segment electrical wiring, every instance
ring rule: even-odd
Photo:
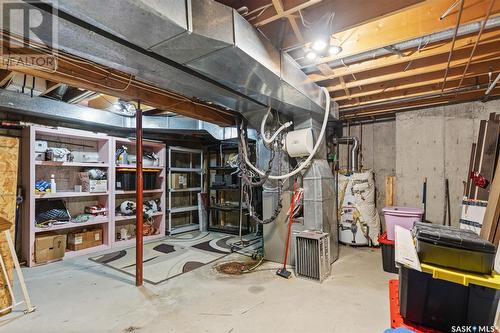
[[[287,179],[295,175],[307,166],[310,162],[316,153],[320,145],[324,138],[325,133],[329,115],[330,107],[330,102],[331,102],[329,93],[326,88],[322,87],[322,91],[324,92],[326,98],[326,102],[323,123],[316,143],[311,153],[304,162],[301,163],[299,167],[295,170],[284,175],[268,175],[268,179],[281,180]],[[242,145],[242,154],[245,162],[251,169],[257,173],[262,176],[266,176],[266,173],[253,165],[249,159],[246,145]]]

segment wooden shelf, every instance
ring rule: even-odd
[[[106,134],[68,128],[52,128],[36,126],[31,126],[23,129],[22,166],[22,185],[26,190],[27,198],[26,202],[31,204],[23,205],[22,232],[22,256],[29,268],[36,265],[34,258],[36,237],[42,233],[53,231],[64,233],[72,230],[94,226],[103,228],[103,245],[77,251],[67,251],[64,258],[79,256],[109,249],[118,246],[124,246],[124,242],[115,243],[115,232],[117,223],[133,223],[137,216],[116,216],[115,208],[117,203],[128,196],[136,198],[136,191],[130,191],[116,190],[115,185],[117,168],[123,168],[136,169],[136,164],[120,165],[115,165],[115,152],[117,146],[126,145],[130,148],[131,155],[135,153],[133,139],[112,137]],[[108,216],[94,218],[86,222],[80,223],[71,222],[55,225],[45,228],[36,227],[34,223],[37,203],[44,199],[56,199],[67,199],[71,203],[68,207],[73,217],[84,209],[88,202],[97,201],[107,209]],[[98,153],[100,163],[39,161],[35,160],[36,156],[33,149],[36,140],[46,140],[62,146],[82,145]],[[144,190],[144,194],[153,196],[158,199],[162,212],[155,213],[154,221],[161,233],[144,239],[164,238],[166,210],[167,206],[165,201],[166,193],[165,187],[166,169],[166,145],[161,142],[154,142],[144,139],[143,144],[148,151],[154,151],[159,157],[159,166],[142,166],[147,170],[154,170],[158,180],[158,188],[150,190]],[[96,193],[84,192],[73,192],[73,185],[79,184],[77,173],[84,168],[99,168],[107,173],[107,179],[109,184],[108,191]],[[56,174],[56,178],[58,173],[65,173],[69,180],[68,186],[55,193],[35,193],[35,184],[40,176],[47,178],[47,174]]]
[[[172,172],[192,172],[201,173],[202,171],[202,169],[200,168],[187,168],[171,167],[169,170]]]
[[[90,167],[105,168],[109,167],[109,164],[105,163],[95,163],[65,162],[44,161],[35,161],[35,165],[41,166],[62,167]]]
[[[85,197],[102,196],[106,196],[110,193],[108,192],[59,192],[53,193],[47,192],[49,193],[36,193],[35,195],[35,199],[41,199],[62,198],[70,198]]]
[[[240,209],[239,207],[223,206],[210,206],[209,209],[224,211],[228,211],[231,212],[235,211],[239,211]],[[244,207],[243,208],[242,210],[245,211],[248,209]]]
[[[236,186],[219,186],[221,187],[215,186],[209,187],[209,190],[213,191],[220,190],[240,190],[240,188],[237,184]]]
[[[99,224],[104,224],[109,223],[109,218],[110,217],[107,216],[103,217],[97,217],[90,220],[86,222],[78,223],[71,222],[63,224],[52,225],[51,227],[45,228],[35,227],[35,232],[37,233],[51,231],[68,229],[72,228],[76,228],[89,226]]]
[[[114,167],[118,168],[131,169],[135,169],[137,168],[136,164],[126,164],[122,165],[117,165]],[[162,166],[144,166],[143,164],[143,170],[146,169],[152,169],[161,171],[165,168]]]
[[[115,190],[115,195],[128,195],[132,194],[135,195],[137,191],[133,190],[128,191],[120,190]],[[143,190],[144,195],[145,194],[156,193],[162,193],[165,191],[162,189],[155,189],[151,190]]]
[[[64,257],[64,259],[70,258],[74,257],[102,251],[106,250],[110,248],[110,246],[106,244],[102,244],[102,245],[97,246],[84,249],[76,251],[66,250]]]
[[[136,215],[126,215],[128,216],[120,215],[116,215],[115,218],[115,222],[118,222],[123,221],[136,219]],[[154,215],[152,216],[161,216],[165,213],[161,212],[157,212],[152,214]]]
[[[236,170],[237,168],[237,167],[221,166],[210,166],[209,169],[212,170]]]
[[[180,213],[185,212],[194,211],[198,210],[198,206],[187,206],[185,207],[179,207],[170,209],[170,213]]]
[[[178,189],[169,189],[170,192],[191,192],[202,191],[202,188],[200,187],[196,187],[192,188]]]

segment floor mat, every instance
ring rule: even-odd
[[[157,284],[215,261],[231,253],[231,244],[238,241],[238,237],[212,232],[192,232],[144,244],[143,256],[143,268],[144,280],[153,284]],[[136,259],[135,246],[89,258],[91,260],[120,271],[135,277],[135,257]],[[247,245],[254,246],[256,237]]]

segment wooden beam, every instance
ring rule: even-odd
[[[359,98],[367,96],[371,96],[400,90],[409,89],[421,86],[442,83],[443,79],[442,72],[438,71],[420,75],[416,77],[409,77],[389,82],[385,82],[363,86],[363,89],[356,92],[355,93],[351,92],[350,96],[342,95],[343,91],[338,91],[338,95],[332,97],[333,101],[340,102],[352,98]],[[495,59],[488,62],[484,62],[471,65],[469,72],[466,78],[479,76],[500,71],[500,59]],[[448,79],[451,81],[460,79],[464,66],[454,68],[450,69]]]
[[[395,91],[360,98],[359,105],[364,105],[369,106],[370,104],[394,100],[405,98],[416,97],[433,93],[437,93],[442,91],[441,89],[444,78],[440,82],[429,85],[425,85],[410,89],[397,90]],[[480,84],[488,84],[488,78],[486,75],[482,77],[473,77],[464,80],[462,85],[465,87],[473,87]],[[345,101],[339,105],[340,109],[357,106],[358,104],[351,100]],[[448,79],[447,89],[458,89],[460,77],[457,80],[452,81]]]
[[[0,69],[0,87],[4,87],[13,77],[16,74],[12,71],[3,69]]]
[[[351,96],[349,90],[346,85],[344,78],[342,77],[343,76],[339,77],[340,84],[342,87],[345,93],[346,97],[350,100],[351,100]]]
[[[62,83],[55,82],[48,80],[46,80],[46,90],[41,93],[40,96],[43,96],[60,87],[64,84]]]
[[[291,8],[285,10],[283,5],[280,0],[272,0],[272,1],[277,13],[274,15],[267,17],[256,22],[252,22],[255,27],[260,27],[267,24],[275,21],[281,18],[285,17],[289,18],[293,14],[299,11],[318,3],[323,0],[310,0]],[[279,6],[282,10],[278,10],[277,3],[278,1],[282,4]]]
[[[363,73],[363,75],[356,76],[357,80],[345,83],[349,89],[373,84],[401,79],[438,71],[444,71],[446,68],[446,55],[440,55],[435,57],[427,59],[423,59],[414,62],[411,68],[405,71],[406,65],[398,65],[388,68],[383,68]],[[492,60],[500,57],[500,49],[498,44],[494,44],[483,47],[474,57],[473,63],[477,63]],[[450,68],[463,66],[466,59],[469,55],[467,52],[455,52],[456,58],[451,61]],[[339,91],[344,89],[340,83],[328,87],[327,89],[331,92]]]
[[[333,60],[395,44],[412,39],[449,29],[454,27],[457,19],[457,10],[454,11],[443,20],[439,20],[439,17],[450,7],[450,0],[429,0],[408,9],[363,25],[333,34],[332,38],[340,41],[343,50],[339,55],[335,56],[322,58],[320,62],[329,62]],[[489,2],[480,0],[467,0],[462,15],[461,22],[464,24],[480,20],[484,17]],[[500,1],[497,1],[493,7],[491,17],[497,16],[500,12]],[[301,64],[308,64],[307,60],[303,60]]]
[[[332,73],[328,75],[323,73],[319,74],[310,74],[309,77],[312,81],[317,82],[334,79],[340,76],[347,76],[358,73],[384,67],[400,64],[407,64],[411,61],[427,58],[449,52],[451,41],[443,41],[445,42],[436,43],[428,45],[419,51],[416,48],[411,50],[403,50],[406,56],[402,57],[395,55],[390,55],[360,62],[341,67],[331,69]],[[457,38],[455,45],[455,50],[467,49],[470,50],[476,39],[477,35],[468,35]],[[481,46],[487,44],[500,42],[500,33],[497,29],[485,32],[479,45]],[[319,64],[317,68],[325,64]]]
[[[371,107],[367,106],[366,109],[358,110],[345,110],[340,112],[340,119],[358,119],[364,117],[382,116],[399,112],[434,106],[445,105],[452,103],[460,103],[481,100],[484,96],[485,89],[483,88],[478,90],[470,92],[459,92],[458,97],[453,97],[454,94],[446,94],[443,96],[433,96],[409,102],[402,100],[398,103],[397,101],[388,105],[373,106]],[[492,92],[491,96],[495,98],[500,97],[500,87],[496,87]]]
[[[16,68],[16,72],[30,75],[48,80],[67,84],[71,86],[109,95],[124,99],[133,101],[140,100],[149,106],[172,112],[189,117],[210,122],[221,125],[234,125],[234,118],[237,113],[204,104],[200,102],[194,101],[182,96],[137,80],[131,75],[111,69],[83,60],[76,60],[71,56],[59,54],[58,61],[58,66],[56,70],[52,72],[48,72],[40,69],[32,68]]]
[[[283,5],[282,0],[272,0],[272,3],[277,13],[276,17],[279,18],[283,17],[287,17],[289,22],[296,37],[299,41],[303,42],[304,40],[301,30],[296,21],[294,17],[292,17],[288,14],[285,14],[285,11]]]

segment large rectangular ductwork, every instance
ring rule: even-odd
[[[136,77],[181,94],[213,102],[240,112],[256,126],[268,105],[291,117],[298,113],[322,114],[326,101],[321,89],[306,76],[289,56],[281,53],[256,29],[233,9],[212,0],[169,0],[165,1],[151,0],[109,0],[104,2],[97,0],[66,0],[59,2],[59,10],[97,29],[113,36],[113,43],[123,40],[143,50],[140,58],[136,51],[129,51],[118,63],[114,52],[110,52],[111,58],[105,54],[92,54],[91,59],[101,63],[132,69]],[[77,22],[61,20],[63,28],[59,41],[61,48],[83,56],[91,51],[78,46],[64,28],[72,28],[77,32],[83,25]],[[179,75],[175,73],[184,68],[199,73],[201,77],[189,75],[189,71]],[[92,38],[92,42],[101,37],[94,34],[86,36],[80,32],[80,38]],[[216,88],[209,82],[202,83],[204,77],[219,84]],[[148,61],[148,66],[141,67],[140,61]],[[157,56],[147,59],[148,54]],[[111,45],[106,48],[116,50]],[[222,93],[225,86],[229,89]],[[168,60],[161,64],[162,59]]]

